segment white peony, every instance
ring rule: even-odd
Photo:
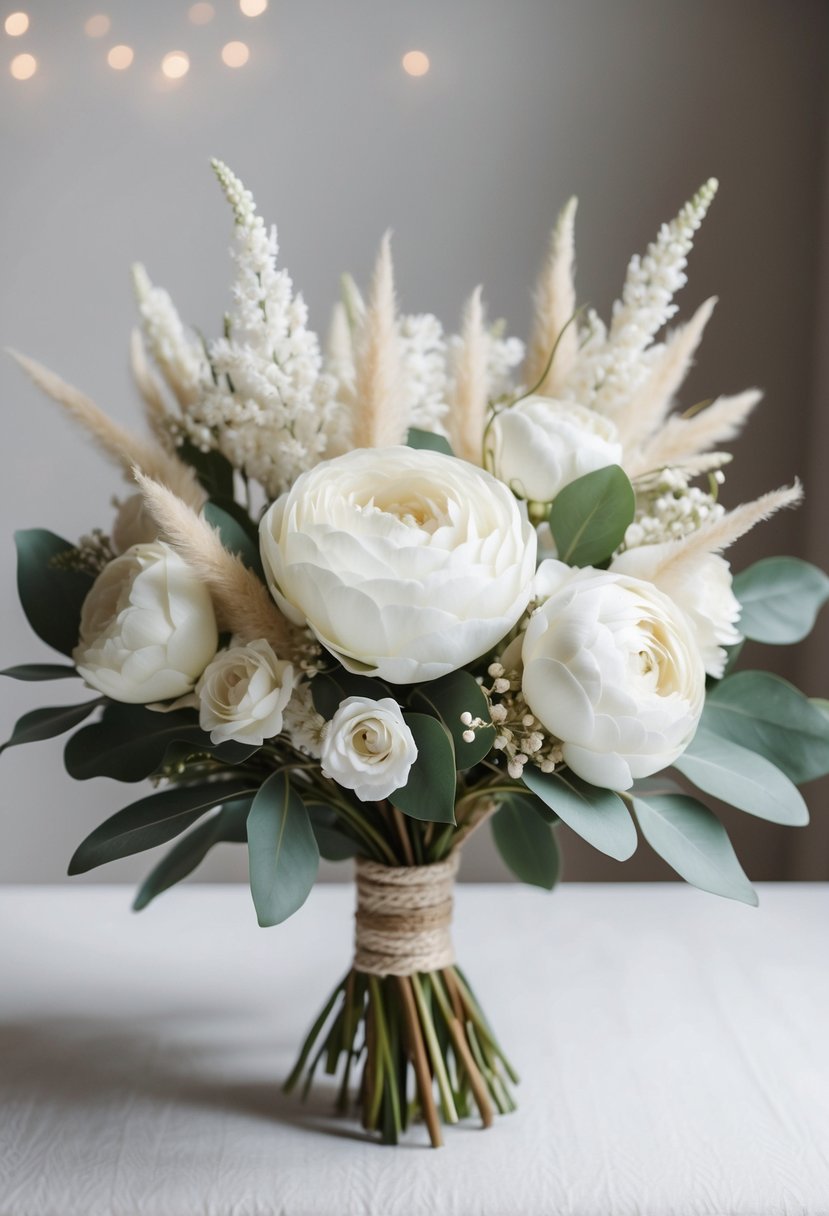
[[[360,801],[381,801],[406,784],[411,767],[417,758],[418,752],[412,733],[403,716],[398,704],[390,697],[377,701],[362,697],[349,697],[341,703],[323,734],[321,762],[323,774],[345,788],[353,790]]]
[[[321,643],[352,672],[367,672],[397,684],[430,680],[459,668],[488,651],[513,627],[528,603],[535,564],[536,537],[526,515],[507,488],[489,474],[461,460],[437,452],[400,447],[360,449],[320,464],[300,477],[290,491],[271,506],[260,525],[260,548],[269,586],[281,609],[296,623],[308,623]]]
[[[674,546],[669,542],[628,549],[613,560],[611,570],[651,581],[683,610],[689,618],[708,675],[721,679],[728,656],[722,647],[734,645],[742,639],[736,626],[742,609],[732,590],[732,576],[728,561],[717,554],[705,553],[687,561],[679,560],[668,562]]]
[[[622,461],[622,450],[616,425],[608,418],[576,403],[567,403],[540,396],[530,396],[498,414],[491,427],[493,472],[519,496],[532,502],[549,503],[567,485],[585,474]]]
[[[550,732],[563,742],[563,760],[576,774],[594,785],[618,790],[630,788],[634,780],[657,772],[672,764],[692,740],[704,703],[705,671],[688,619],[675,604],[652,584],[623,574],[589,568],[574,569],[550,560],[539,567],[538,591],[550,597],[531,615],[522,646],[523,677],[522,686],[528,706]]]
[[[199,719],[202,730],[209,732],[214,745],[229,740],[260,746],[264,741],[279,734],[283,726],[283,712],[290,699],[294,683],[293,665],[279,659],[267,641],[258,640],[247,644],[233,645],[217,654],[204,671],[196,687],[199,703]]]
[[[143,704],[178,697],[190,691],[215,652],[219,637],[209,592],[184,561],[168,544],[157,541],[134,546],[108,564],[91,587],[82,607],[79,642],[72,655],[80,674],[90,686],[117,701]]]

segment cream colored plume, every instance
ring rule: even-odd
[[[759,390],[748,390],[737,395],[721,397],[691,417],[672,416],[643,448],[631,454],[625,461],[625,466],[631,478],[660,467],[683,467],[692,459],[711,449],[736,438],[749,416],[760,400],[762,395]]]
[[[573,196],[562,210],[550,237],[546,259],[536,285],[534,326],[528,349],[524,379],[528,387],[535,386],[545,376],[536,391],[544,396],[557,396],[578,355],[578,335],[576,325],[570,323],[576,311],[576,298],[574,280],[574,233],[577,199]],[[555,355],[548,372],[544,373],[555,347]]]
[[[139,328],[135,327],[132,332],[130,346],[130,359],[133,378],[144,404],[147,421],[153,434],[159,443],[169,451],[173,450],[174,445],[169,426],[169,416],[160,385],[147,360],[143,337]]]
[[[356,336],[355,387],[353,442],[356,448],[389,446],[405,442],[407,427],[403,392],[390,239],[388,232],[383,238],[375,270],[370,298]]]
[[[469,298],[464,313],[460,345],[454,361],[454,382],[449,404],[448,426],[453,449],[457,455],[471,463],[481,465],[483,457],[483,438],[486,421],[489,382],[488,365],[490,339],[485,327],[481,291],[478,286]]]
[[[165,486],[190,506],[199,510],[207,498],[192,469],[172,453],[167,451],[156,441],[135,436],[110,418],[89,398],[34,360],[14,351],[10,351],[11,355],[29,376],[38,388],[64,408],[71,418],[78,423],[109,458],[119,465],[125,476],[130,477],[134,466]]]
[[[698,308],[693,317],[670,336],[644,384],[613,417],[619,429],[621,441],[626,449],[641,445],[658,429],[668,415],[675,394],[687,375],[706,326],[717,302],[716,297],[711,297]]]
[[[260,579],[223,546],[218,532],[181,499],[162,484],[135,470],[134,474],[149,512],[159,528],[162,538],[175,548],[209,589],[220,630],[230,632],[246,642],[264,639],[270,643],[280,658],[290,658],[293,651],[292,630]]]

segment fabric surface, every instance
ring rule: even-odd
[[[302,1036],[349,962],[354,891],[348,885],[317,888],[299,914],[279,929],[259,930],[245,887],[190,886],[170,892],[138,917],[130,913],[127,887],[21,887],[0,889],[0,1215],[5,1216],[573,1216],[814,1216],[829,1213],[829,887],[765,886],[758,911],[677,886],[564,886],[554,895],[519,887],[463,886],[457,892],[455,939],[460,960],[521,1075],[520,1109],[483,1133],[474,1122],[447,1130],[445,1148],[430,1151],[422,1125],[397,1149],[368,1144],[356,1122],[332,1117],[332,1084],[325,1079],[305,1105],[279,1090]]]

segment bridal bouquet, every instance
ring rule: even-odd
[[[190,873],[219,841],[247,844],[252,899],[261,926],[279,924],[304,904],[321,857],[357,860],[355,959],[312,1028],[287,1085],[309,1086],[318,1066],[340,1077],[338,1107],[359,1105],[364,1125],[392,1143],[419,1116],[436,1146],[446,1124],[477,1111],[484,1125],[515,1106],[510,1087],[517,1079],[454,955],[449,932],[453,883],[462,843],[487,821],[503,859],[520,880],[552,889],[559,873],[557,830],[561,823],[616,860],[629,858],[641,837],[691,884],[750,904],[757,900],[722,826],[699,792],[776,823],[804,825],[808,813],[797,786],[829,771],[828,707],[762,670],[735,670],[744,638],[774,644],[799,642],[829,595],[829,578],[794,557],[767,558],[734,577],[723,552],[758,522],[802,497],[797,484],[728,510],[718,501],[733,440],[759,400],[754,390],[676,409],[675,398],[715,306],[711,299],[668,334],[692,239],[717,189],[710,180],[631,266],[609,324],[577,305],[573,282],[574,199],[561,212],[537,284],[534,328],[527,346],[486,320],[480,289],[471,294],[458,336],[447,336],[435,316],[397,313],[389,241],[384,238],[368,297],[346,277],[324,354],[250,195],[225,165],[213,166],[235,217],[234,282],[220,337],[208,340],[184,327],[167,293],[134,269],[141,326],[133,338],[133,366],[149,429],[142,437],[123,429],[83,395],[26,357],[16,356],[33,380],[73,417],[132,484],[109,526],[72,543],[40,528],[17,533],[20,602],[36,634],[71,663],[14,666],[4,674],[23,681],[80,678],[94,699],[24,715],[6,747],[70,733],[64,761],[72,778],[150,779],[155,787],[94,829],[69,862],[71,875],[176,840],[137,892],[138,910]]]

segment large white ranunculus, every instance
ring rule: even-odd
[[[210,594],[181,557],[167,544],[159,541],[133,546],[106,566],[93,584],[82,606],[79,641],[72,658],[86,683],[116,701],[144,704],[178,697],[190,691],[215,652],[219,638]]]
[[[260,525],[260,548],[271,591],[285,614],[298,623],[307,622],[323,645],[350,670],[370,673],[397,684],[433,679],[456,669],[487,652],[513,627],[528,603],[535,564],[536,538],[525,512],[505,486],[483,470],[443,453],[402,447],[359,449],[321,464],[300,476],[290,491],[271,506]]]
[[[667,542],[631,548],[613,560],[610,569],[651,581],[685,612],[691,623],[707,674],[719,679],[723,675],[727,658],[724,646],[734,645],[742,639],[736,626],[742,608],[732,591],[732,575],[728,561],[717,554],[705,553],[691,560],[669,561],[676,548],[675,543]]]
[[[589,568],[574,569],[550,560],[539,567],[538,588],[549,598],[532,614],[522,643],[523,690],[528,706],[550,732],[563,742],[563,760],[577,775],[597,786],[620,790],[629,788],[634,780],[656,773],[674,762],[692,740],[704,703],[705,671],[690,624],[682,611],[651,583],[621,574]]]
[[[321,765],[324,774],[345,788],[351,789],[361,801],[381,801],[406,784],[412,764],[417,758],[418,750],[411,731],[397,703],[391,697],[376,701],[362,697],[348,697],[341,703],[323,734]]]
[[[497,477],[508,485],[519,496],[530,501],[544,503],[552,501],[566,485],[586,474],[622,461],[622,450],[616,425],[608,418],[583,406],[540,396],[530,396],[498,414],[492,425],[492,467]]]
[[[196,687],[196,693],[199,699],[199,719],[202,730],[209,732],[214,744],[232,740],[261,746],[264,741],[279,734],[283,725],[283,712],[291,696],[294,683],[293,667],[290,663],[279,659],[267,641],[257,640],[247,644],[233,645],[217,654],[204,671]]]

